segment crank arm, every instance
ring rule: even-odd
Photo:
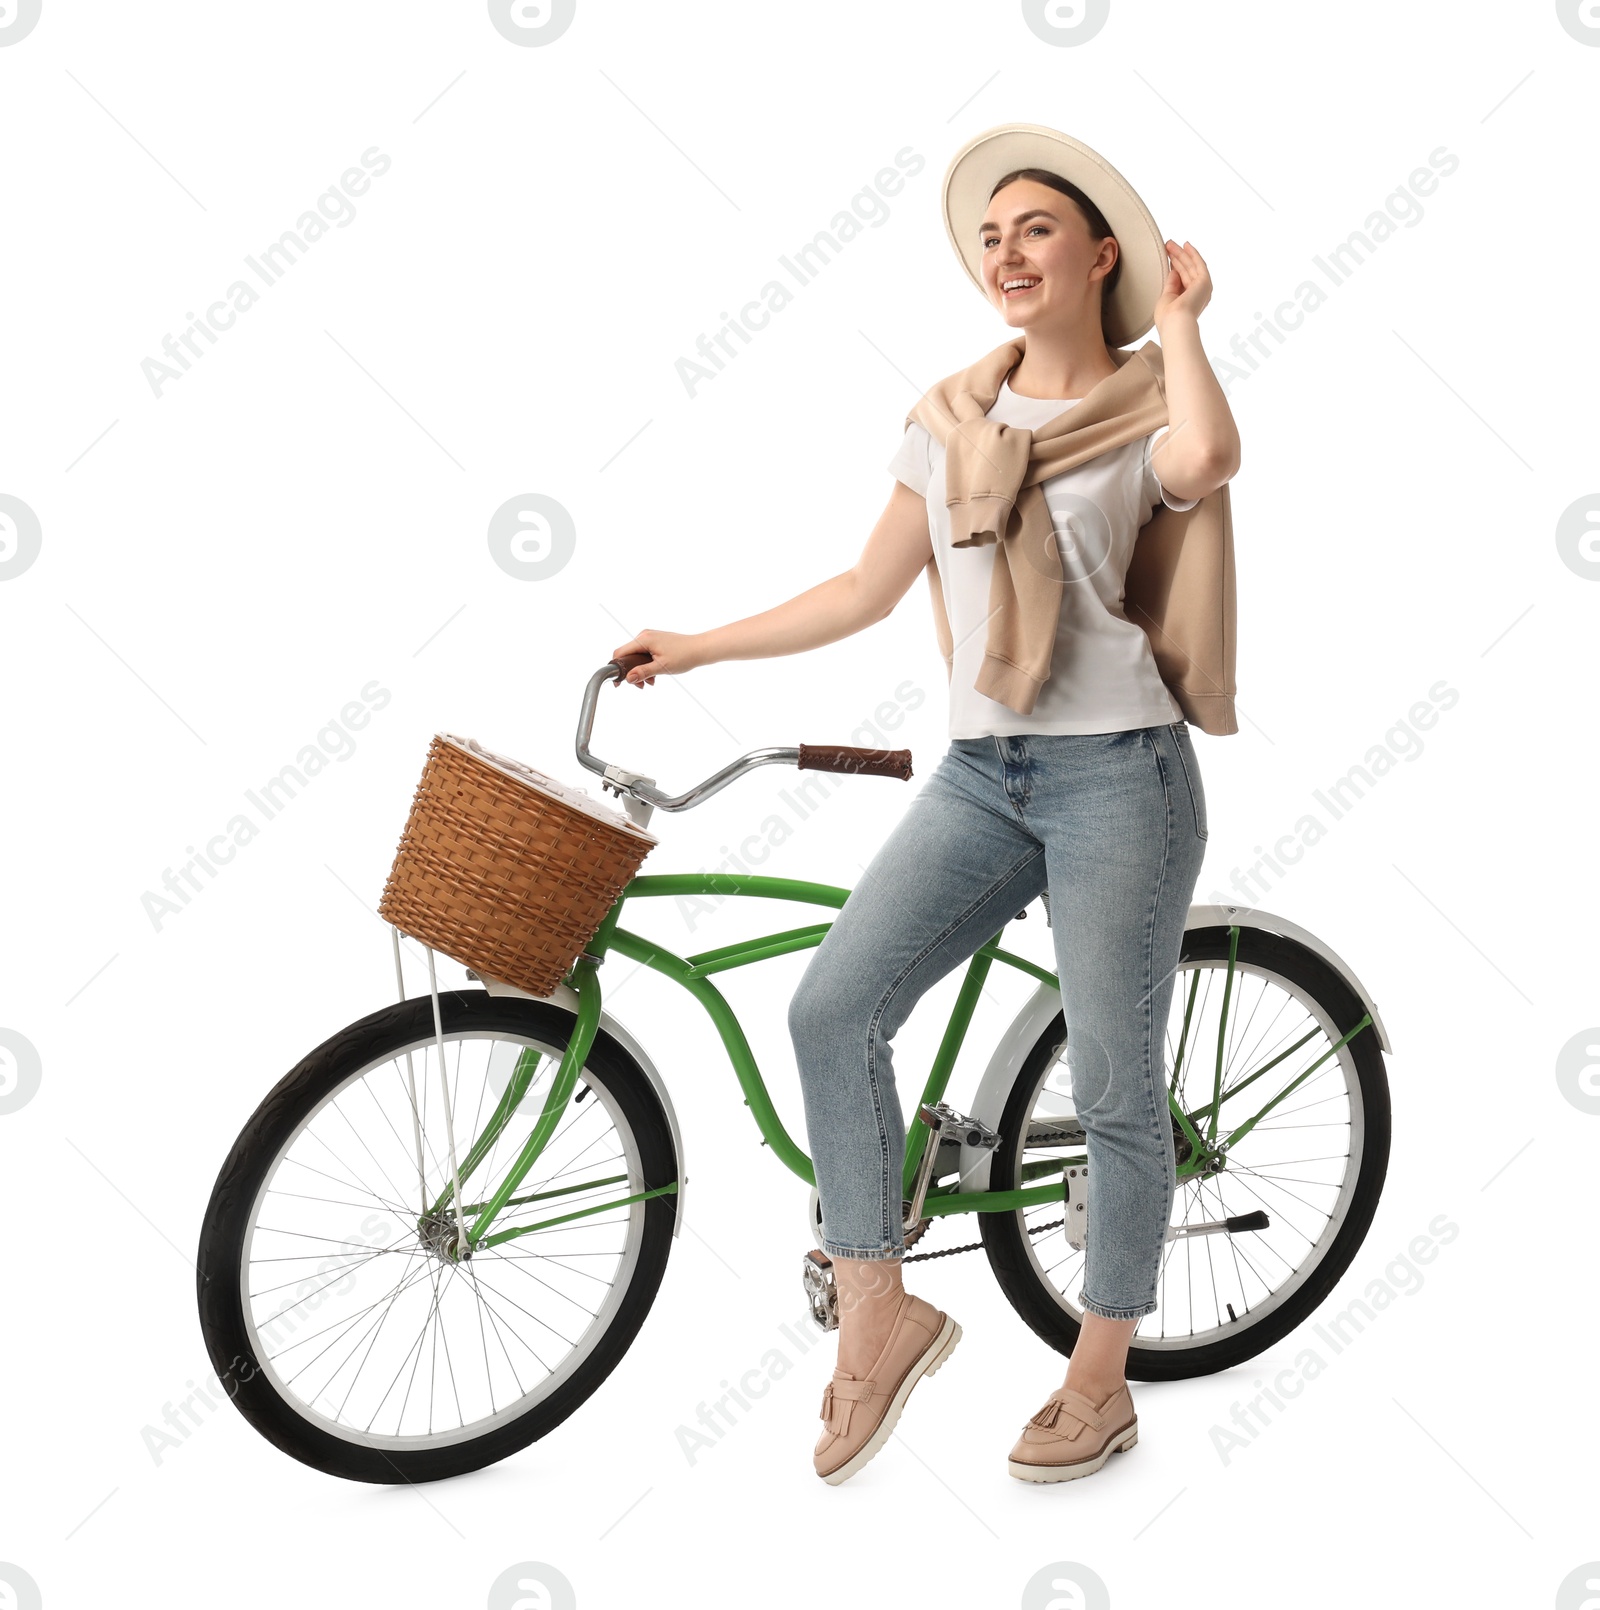
[[[1001,1140],[999,1134],[978,1120],[958,1112],[945,1103],[920,1104],[918,1118],[934,1132],[926,1140],[913,1183],[910,1201],[903,1224],[903,1233],[909,1234],[919,1222],[941,1142],[947,1135],[957,1138],[968,1147],[991,1149]]]

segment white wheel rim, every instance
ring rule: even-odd
[[[438,1089],[437,1049],[431,1031],[356,1070],[302,1119],[276,1156],[253,1202],[238,1275],[245,1328],[260,1371],[286,1406],[319,1431],[359,1446],[395,1453],[450,1446],[490,1435],[545,1402],[579,1369],[612,1325],[640,1257],[647,1203],[637,1202],[478,1250],[467,1265],[450,1265],[422,1249],[412,1124],[404,1067],[408,1052],[416,1063],[419,1104],[429,1124],[428,1190],[433,1201],[448,1195],[448,1163],[440,1170],[442,1117],[423,1092]],[[583,1069],[577,1081],[591,1092],[574,1113],[572,1102],[516,1197],[557,1183],[563,1166],[589,1148],[593,1174],[627,1174],[625,1182],[502,1211],[490,1233],[645,1189],[635,1139],[615,1099]],[[486,1121],[498,1096],[493,1081],[524,1048],[544,1053],[535,1078],[496,1146],[464,1188],[468,1205],[483,1201],[520,1149],[560,1060],[562,1047],[530,1034],[490,1031],[445,1034],[459,1124],[475,1110]],[[376,1092],[365,1081],[383,1070],[402,1102],[366,1131],[379,1145],[346,1145],[361,1165],[341,1168],[329,1139],[335,1115],[356,1128],[339,1103]],[[410,1382],[387,1384],[382,1368],[411,1361]],[[486,1048],[478,1078],[464,1064],[469,1046]],[[512,1316],[542,1344],[533,1347],[512,1323]],[[319,1261],[332,1266],[311,1277],[299,1272]],[[595,1140],[611,1161],[592,1163]],[[578,1131],[588,1119],[592,1141]]]

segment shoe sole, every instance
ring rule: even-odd
[[[946,1321],[926,1354],[922,1363],[911,1368],[892,1399],[879,1425],[862,1447],[838,1468],[822,1477],[830,1486],[839,1484],[860,1470],[886,1443],[914,1386],[922,1379],[935,1373],[954,1350],[962,1335],[961,1325],[946,1315]]]
[[[1136,1420],[1118,1440],[1114,1440],[1095,1458],[1068,1464],[1031,1464],[1008,1459],[1007,1466],[1009,1474],[1021,1480],[1036,1482],[1050,1482],[1070,1480],[1095,1473],[1103,1467],[1113,1452],[1125,1451],[1132,1448],[1138,1440]]]

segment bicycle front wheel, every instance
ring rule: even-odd
[[[350,1025],[305,1058],[269,1093],[238,1138],[217,1179],[201,1232],[197,1281],[201,1326],[213,1365],[245,1419],[280,1449],[328,1474],[377,1483],[429,1481],[474,1470],[517,1451],[558,1425],[596,1390],[636,1336],[659,1286],[670,1248],[677,1199],[671,1192],[645,1197],[680,1178],[669,1122],[649,1077],[627,1050],[601,1028],[544,1147],[487,1232],[500,1239],[459,1260],[445,1111],[431,999],[400,1002]],[[557,1004],[454,990],[440,995],[444,1059],[467,1224],[507,1178],[541,1115],[577,1019]]]
[[[1214,1169],[1180,1180],[1173,1204],[1174,1228],[1265,1213],[1266,1228],[1176,1236],[1165,1244],[1158,1276],[1156,1311],[1139,1319],[1125,1367],[1129,1379],[1164,1380],[1207,1374],[1241,1363],[1287,1335],[1316,1309],[1348,1267],[1370,1226],[1387,1169],[1390,1139],[1389,1091],[1376,1029],[1369,1023],[1350,1035],[1366,1009],[1326,960],[1293,941],[1258,929],[1241,928],[1230,970],[1230,929],[1216,926],[1184,934],[1166,1036],[1166,1084],[1198,1130],[1221,1150]],[[1058,1351],[1070,1354],[1080,1332],[1084,1253],[1066,1242],[1060,1202],[979,1216],[991,1268],[1012,1305],[1035,1332]],[[990,1175],[992,1190],[1035,1186],[1086,1159],[1084,1137],[1073,1107],[1063,1019],[1059,1013],[1023,1061],[1004,1109]],[[1180,1165],[1190,1147],[1174,1120]]]

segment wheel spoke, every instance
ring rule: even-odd
[[[581,1067],[574,1089],[529,1173],[491,1230],[530,1226],[517,1238],[459,1262],[445,1143],[445,1087],[463,1158],[478,1135],[485,1139],[462,1201],[487,1204],[524,1150],[563,1057],[564,1043],[494,1030],[446,1029],[443,1082],[430,1012],[414,1038],[397,1040],[310,1101],[265,1171],[242,1247],[239,1286],[253,1352],[277,1396],[307,1422],[360,1447],[394,1450],[386,1457],[400,1469],[410,1448],[459,1444],[532,1412],[592,1352],[614,1322],[637,1267],[648,1210],[673,1206],[663,1200],[607,1206],[611,1194],[633,1194],[649,1176],[636,1135],[598,1068]],[[540,1061],[516,1109],[502,1113],[503,1070],[532,1051]],[[539,1219],[588,1207],[602,1211],[534,1229]],[[398,1183],[409,1174],[425,1205],[410,1204]],[[409,1023],[420,1019],[417,1001],[394,1009]],[[418,1083],[414,1105],[405,1069],[408,1055]]]
[[[1355,1057],[1347,1045],[1335,1050],[1337,1015],[1321,1005],[1309,988],[1253,958],[1250,930],[1242,930],[1230,982],[1226,943],[1184,961],[1177,971],[1163,1040],[1168,1077],[1162,1081],[1204,1138],[1215,1099],[1218,1154],[1188,1178],[1174,1196],[1172,1224],[1180,1232],[1264,1208],[1269,1221],[1265,1230],[1171,1235],[1161,1250],[1156,1276],[1157,1310],[1140,1318],[1133,1345],[1164,1351],[1201,1348],[1242,1333],[1297,1295],[1329,1254],[1356,1188],[1364,1106]],[[1060,1099],[1071,1092],[1052,1079],[1063,1035],[1058,1017],[1025,1063],[1008,1117],[1020,1139],[1001,1146],[999,1184],[1016,1188],[1025,1165],[1051,1157],[1050,1143],[1029,1141],[1032,1129],[1076,1121]],[[1051,1220],[1051,1204],[994,1218],[1001,1236],[988,1238],[993,1256],[1001,1243],[1016,1247],[1047,1308],[1073,1320],[1082,1319],[1073,1283],[1082,1273],[1083,1253],[1035,1228]],[[1085,1137],[1091,1166],[1097,1149],[1092,1131]],[[1090,1235],[1095,1223],[1091,1184]],[[1273,952],[1265,941],[1253,953]]]

